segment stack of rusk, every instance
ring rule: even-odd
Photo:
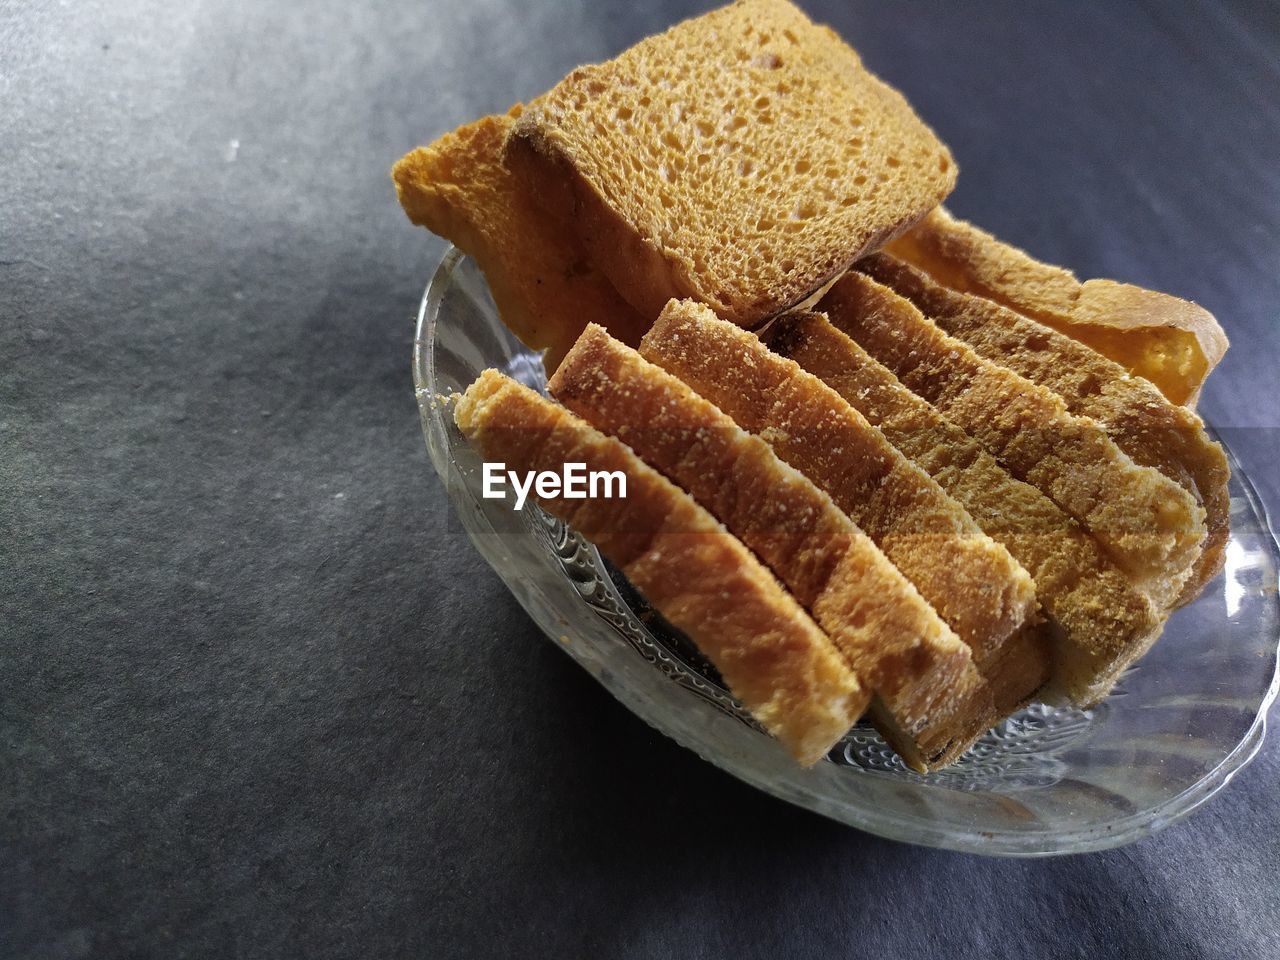
[[[1171,610],[1191,600],[1219,570],[1228,533],[1227,461],[1190,406],[1227,342],[1209,313],[1171,296],[1101,279],[1083,283],[948,215],[941,206],[957,178],[951,154],[897,92],[869,73],[849,46],[784,0],[741,0],[643,41],[607,63],[578,68],[533,103],[465,126],[402,158],[393,176],[408,217],[449,239],[479,262],[504,320],[529,347],[544,350],[552,401],[490,369],[456,401],[455,422],[484,457],[520,471],[561,470],[568,461],[627,475],[626,499],[538,499],[594,543],[713,662],[736,697],[804,765],[822,758],[865,712],[908,764],[923,772],[951,762],[990,726],[1035,697],[1095,705],[1158,636]]]

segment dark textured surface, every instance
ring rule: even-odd
[[[1280,957],[1280,737],[1219,797],[1188,821],[1122,851],[1032,863],[924,851],[862,835],[758,795],[649,731],[543,639],[466,542],[425,459],[409,378],[410,316],[440,245],[400,217],[386,172],[398,154],[448,128],[541,90],[578,62],[601,57],[699,7],[696,3],[344,2],[95,0],[0,4],[0,957],[804,957]],[[962,166],[954,210],[1084,275],[1114,276],[1195,298],[1222,317],[1235,346],[1206,392],[1203,409],[1222,425],[1274,511],[1279,507],[1276,374],[1280,345],[1280,14],[1276,5],[811,3],[940,130]]]

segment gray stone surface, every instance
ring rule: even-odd
[[[163,957],[1274,957],[1280,955],[1280,746],[1275,737],[1227,791],[1188,821],[1122,851],[1024,863],[919,850],[850,831],[755,793],[650,732],[543,639],[465,541],[424,455],[410,383],[411,314],[440,245],[400,217],[386,172],[397,155],[459,123],[538,92],[578,62],[599,58],[705,4],[483,0],[463,2],[0,0],[0,957]],[[950,144],[963,170],[952,208],[1055,262],[1188,295],[1218,313],[1236,344],[1203,400],[1276,511],[1280,273],[1280,9],[1269,3],[808,3],[910,97]]]

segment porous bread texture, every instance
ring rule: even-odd
[[[1169,605],[1187,581],[1205,538],[1204,510],[1192,495],[1157,470],[1137,464],[1114,443],[1095,420],[1070,414],[1060,396],[985,358],[926,318],[911,302],[867,276],[853,271],[834,285],[819,305],[834,324],[895,373],[902,383],[983,443],[1011,474],[1036,486],[1090,531],[1115,562],[1160,608]]]
[[[591,261],[644,316],[653,317],[671,297],[688,297],[710,305],[721,316],[747,327],[803,300],[859,257],[907,228],[951,192],[957,169],[946,148],[914,113],[904,98],[865,70],[856,53],[827,27],[817,26],[786,0],[741,0],[646,39],[606,63],[577,68],[524,113],[508,140],[507,161],[534,196],[572,218]]]
[[[571,230],[558,223],[523,191],[501,161],[503,142],[522,109],[518,104],[508,114],[485,117],[445,135],[429,145],[411,151],[395,164],[392,174],[401,204],[410,220],[446,238],[475,259],[484,274],[502,320],[523,343],[535,350],[547,350],[543,361],[550,372],[589,321],[601,324],[626,343],[636,344],[648,325],[586,258]]]
[[[955,290],[980,295],[1049,326],[1085,344],[1155,385],[1174,404],[1193,404],[1205,379],[1223,356],[1230,343],[1213,315],[1195,303],[1136,286],[1103,279],[1080,282],[1071,271],[1044,263],[939,207],[891,245],[888,252],[928,272],[933,278]]]
[[[1048,654],[1038,633],[1023,629],[1035,619],[1036,599],[1032,579],[1008,552],[980,529],[967,512],[921,469],[910,462],[840,396],[793,361],[772,353],[756,336],[714,316],[708,307],[687,300],[670,302],[641,342],[641,355],[674,374],[744,428],[767,441],[778,456],[812,480],[875,542],[967,645],[985,682],[980,689],[988,699],[978,733],[1039,689],[1048,676]]]
[[[626,498],[569,499],[537,496],[538,503],[592,541],[675,627],[685,632],[718,669],[734,696],[805,766],[820,760],[862,714],[870,698],[830,641],[754,556],[690,497],[636,457],[622,442],[604,435],[558,405],[496,371],[487,370],[472,384],[455,405],[455,422],[484,457],[505,462],[508,470],[560,472],[567,462],[583,463],[587,471],[621,471],[626,477]]]
[[[742,430],[733,420],[678,379],[650,362],[594,324],[588,326],[548,384],[550,394],[593,426],[624,441],[642,459],[686,491],[756,554],[814,617],[849,662],[860,682],[873,690],[886,706],[887,721],[876,717],[886,738],[912,767],[924,771],[958,738],[952,718],[961,692],[979,682],[968,649],[892,563],[819,488],[793,468],[782,462],[763,440]]]
[[[1134,588],[1081,526],[1036,488],[1011,476],[979,442],[908,389],[893,374],[819,312],[790,312],[771,324],[762,338],[775,352],[791,358],[833,388],[885,435],[902,453],[925,470],[974,517],[983,530],[1005,546],[1033,577],[1043,611],[1060,629],[1051,633],[1054,690],[1080,706],[1090,706],[1105,697],[1121,671],[1149,648],[1161,631],[1164,617],[1144,594]]]
[[[1071,413],[1095,419],[1122,450],[1140,464],[1155,468],[1198,498],[1205,511],[1207,534],[1200,554],[1174,606],[1192,601],[1222,568],[1230,532],[1229,465],[1223,448],[1209,437],[1200,418],[1189,408],[1170,401],[1146,379],[1130,375],[1123,367],[1079,341],[984,298],[955,291],[903,261],[883,254],[865,259],[858,268],[907,298],[946,332],[968,343],[978,353],[1059,394]]]

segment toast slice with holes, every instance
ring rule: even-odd
[[[1155,468],[1196,497],[1204,509],[1207,533],[1202,550],[1174,605],[1189,603],[1222,568],[1230,532],[1229,465],[1223,448],[1209,437],[1200,418],[1189,408],[1172,402],[1145,379],[1129,375],[1125,369],[1083,343],[984,298],[950,289],[912,265],[884,254],[865,259],[858,268],[908,299],[947,333],[965,342],[981,355],[1060,395],[1071,413],[1096,420],[1122,450],[1140,464]]]
[[[970,691],[981,683],[968,649],[892,563],[831,499],[800,473],[780,460],[763,440],[747,432],[676,377],[650,363],[596,325],[589,325],[548,384],[552,396],[598,429],[625,441],[639,457],[684,489],[765,563],[833,641],[861,680],[880,699],[871,716],[886,739],[910,766],[922,772],[950,753],[954,742],[971,740],[974,717],[964,714]]]
[[[997,541],[1004,544],[1033,577],[1043,612],[1058,629],[1050,634],[1053,657],[1052,691],[1083,707],[1095,704],[1107,694],[1122,670],[1143,653],[1158,636],[1165,618],[1162,612],[1117,569],[1083,528],[1036,488],[1011,476],[977,440],[902,385],[895,375],[818,312],[799,311],[785,315],[770,325],[763,338],[771,349],[796,361],[839,393],[907,457],[927,471]]]
[[[1229,341],[1213,315],[1194,303],[1159,292],[1100,278],[1081,282],[1069,271],[1040,261],[939,207],[892,244],[888,252],[923,270],[939,282],[955,290],[984,297],[1072,337],[1154,384],[1172,403],[1193,405],[1203,382],[1228,349]]]
[[[1037,624],[1034,582],[1007,550],[982,531],[970,515],[931,478],[896,449],[836,392],[793,362],[770,351],[755,335],[718,318],[706,307],[689,300],[671,302],[641,342],[641,355],[678,377],[748,431],[767,441],[779,457],[813,481],[868,535],[968,646],[994,705],[989,725],[1027,701],[1049,677],[1049,659],[1044,637]]]
[[[472,256],[483,271],[502,320],[523,343],[535,350],[545,350],[544,363],[550,372],[588,322],[600,323],[625,342],[637,344],[648,324],[620,297],[606,278],[588,262],[572,231],[557,223],[523,191],[501,161],[503,143],[523,108],[519,104],[504,115],[489,116],[463,126],[427,146],[416,148],[395,164],[392,174],[401,205],[412,222],[428,228]]]
[[[979,355],[963,341],[950,336],[904,298],[864,274],[850,272],[832,287],[819,305],[833,323],[888,368],[911,390],[980,441],[1011,474],[1036,486],[1089,531],[1132,582],[1162,608],[1173,602],[1190,575],[1206,536],[1204,510],[1190,493],[1155,469],[1139,465],[1117,447],[1098,422],[1071,414],[1060,396]]]
[[[816,25],[787,0],[740,0],[641,41],[609,62],[577,68],[519,117],[507,142],[506,162],[543,206],[574,226],[589,260],[644,317],[655,317],[670,297],[697,299],[745,328],[808,298],[859,258],[908,228],[952,190],[957,172],[950,154],[899,93],[868,72],[854,51],[828,28]]]
[[[759,722],[805,766],[822,758],[862,714],[871,698],[832,643],[756,558],[690,497],[636,457],[624,443],[604,435],[558,405],[494,370],[485,371],[457,401],[454,421],[482,455],[519,472],[561,471],[565,463],[583,463],[587,471],[620,472],[626,479],[625,498],[572,499],[537,496],[538,503],[591,540],[674,626],[685,632],[718,669],[730,689]]]

